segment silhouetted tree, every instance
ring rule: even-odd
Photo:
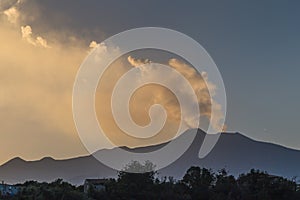
[[[238,183],[241,190],[242,199],[249,200],[257,199],[257,200],[261,199],[268,200],[275,200],[294,199],[296,192],[296,183],[281,177],[273,176],[261,171],[252,169],[249,174],[242,174],[238,179]]]
[[[227,172],[225,169],[221,169],[216,176],[216,180],[215,185],[213,191],[213,200],[237,200],[241,199],[240,190],[239,190],[237,182],[234,176],[230,175],[229,176]]]
[[[153,193],[154,187],[155,175],[158,174],[154,170],[155,166],[150,162],[146,162],[143,164],[138,163],[140,162],[134,161],[133,162],[126,166],[124,170],[119,172],[115,192],[115,198],[120,199],[155,199],[155,193]],[[134,172],[138,172],[139,173],[134,173]]]
[[[196,199],[203,200],[210,199],[211,195],[211,189],[213,185],[213,183],[215,179],[214,174],[209,169],[192,166],[194,167],[189,168],[183,178],[182,183],[183,183],[189,188],[192,199]]]

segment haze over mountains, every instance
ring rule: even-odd
[[[198,159],[198,153],[205,134],[202,130],[198,130],[198,134],[189,149],[176,161],[167,167],[159,170],[159,176],[172,176],[177,179],[181,178],[189,167],[193,165],[209,168],[214,170],[218,170],[225,167],[231,174],[236,175],[246,172],[253,168],[263,170],[276,175],[280,175],[289,178],[296,176],[300,176],[300,151],[286,148],[282,146],[269,143],[256,141],[246,137],[238,133],[222,133],[218,142],[208,156],[203,159]],[[98,161],[91,155],[89,156],[81,157],[63,160],[57,160],[47,157],[37,161],[25,161],[19,158],[15,158],[0,166],[0,179],[8,183],[16,183],[23,182],[27,180],[47,181],[52,181],[58,178],[62,178],[67,181],[73,184],[82,184],[86,178],[100,178],[115,177],[118,172],[104,165]],[[139,148],[130,150],[135,152],[146,151],[150,151],[160,147],[164,144],[152,146]],[[108,153],[115,150],[113,149],[109,150],[100,150]],[[189,130],[187,132],[183,134],[189,134]],[[180,136],[176,140],[182,139]]]

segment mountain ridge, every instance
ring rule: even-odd
[[[263,170],[276,175],[280,175],[289,178],[300,175],[300,151],[292,149],[276,144],[261,141],[257,141],[240,133],[222,133],[216,145],[210,153],[203,159],[198,159],[198,152],[202,143],[206,133],[199,129],[197,135],[188,149],[180,158],[170,165],[158,171],[160,176],[172,176],[177,179],[181,178],[189,167],[193,165],[210,168],[214,170],[218,170],[225,167],[231,174],[236,175],[246,172],[253,168]],[[27,161],[18,157],[12,159],[0,166],[0,179],[8,183],[16,183],[23,182],[27,180],[50,181],[61,178],[74,184],[82,184],[85,178],[103,178],[116,177],[117,172],[96,160],[92,155],[78,157],[58,160],[50,157],[46,157],[35,161]],[[152,151],[168,143],[164,143],[156,145],[127,149],[138,153]],[[115,149],[102,149],[107,152],[113,151]],[[179,137],[174,140],[182,139]],[[189,133],[188,130],[184,135]]]

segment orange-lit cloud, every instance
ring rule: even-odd
[[[200,109],[201,115],[196,118],[189,118],[183,119],[185,122],[187,127],[192,128],[196,128],[196,125],[201,116],[207,117],[207,120],[213,119],[211,122],[213,127],[217,130],[222,129],[222,120],[224,117],[222,113],[221,105],[220,105],[212,99],[217,89],[215,85],[208,80],[207,76],[205,71],[200,74],[192,67],[185,63],[177,59],[174,58],[169,60],[168,65],[176,70],[184,76],[188,80],[196,95],[198,100],[197,104],[198,104]],[[156,103],[163,102],[170,114],[169,116],[173,119],[179,121],[180,119],[180,109],[178,103],[174,100],[174,96],[167,93],[165,88],[158,88],[154,91],[151,91],[155,94],[152,100]],[[136,59],[130,56],[129,55],[128,61],[132,66],[137,67],[147,63],[151,63],[151,61],[147,59]],[[163,77],[161,74],[161,79],[168,79],[173,84],[177,84],[176,76]],[[189,90],[182,88],[181,92],[183,96],[189,95],[184,93]],[[212,104],[214,104],[214,110],[213,110],[216,115],[212,119]],[[156,76],[160,76],[160,73],[155,73]],[[144,71],[143,67],[140,67],[140,70]],[[210,89],[211,93],[209,93],[208,88]],[[191,113],[194,111],[188,111]],[[177,87],[182,87],[181,85]],[[155,65],[152,66],[155,68]]]
[[[89,45],[90,48],[96,48],[98,45],[99,44],[95,41],[91,41]]]
[[[127,59],[130,64],[135,67],[138,67],[144,64],[146,64],[152,62],[148,59],[141,59],[133,58],[132,56],[128,56],[128,57]]]
[[[13,157],[21,156],[26,159],[37,159],[49,155],[59,158],[70,157],[85,154],[86,152],[77,135],[73,124],[71,104],[72,98],[72,89],[77,70],[80,64],[86,55],[88,47],[68,46],[58,43],[47,44],[46,39],[33,33],[30,26],[23,26],[21,31],[18,23],[11,27],[11,21],[1,21],[0,34],[0,112],[1,135],[0,146],[0,164]],[[51,48],[44,48],[51,46]]]
[[[32,30],[32,28],[28,25],[26,26],[21,26],[21,28],[22,38],[26,40],[29,43],[35,46],[39,46],[47,48],[51,47],[48,45],[46,40],[40,36],[38,36],[35,38],[31,35],[33,35]]]
[[[12,3],[6,1],[0,8],[1,15],[0,38],[0,121],[1,128],[0,152],[0,164],[13,157],[20,156],[26,159],[37,159],[48,155],[58,158],[72,157],[87,153],[80,141],[75,129],[72,116],[72,89],[78,68],[88,53],[99,45],[95,40],[88,45],[75,37],[66,35],[66,31],[52,33],[47,35],[41,33],[29,23],[22,21],[22,13],[18,8],[22,2],[17,0]],[[130,111],[135,122],[140,125],[145,125],[149,123],[148,111],[152,104],[162,104],[166,109],[169,115],[165,127],[159,135],[148,140],[140,140],[127,137],[116,125],[112,116],[110,107],[111,93],[116,83],[121,76],[133,67],[138,67],[145,63],[152,63],[147,59],[136,59],[130,56],[126,59],[122,58],[116,60],[105,73],[104,77],[100,80],[96,100],[96,106],[99,121],[110,134],[111,139],[118,145],[139,146],[158,143],[172,139],[177,129],[180,118],[180,109],[179,104],[174,94],[164,87],[156,85],[148,85],[141,88],[133,95],[130,104]],[[204,117],[209,118],[211,113],[211,100],[207,87],[215,91],[215,86],[206,79],[205,72],[201,76],[193,68],[177,59],[172,59],[166,64],[175,69],[188,79],[192,87],[196,92],[201,113]],[[185,125],[190,128],[194,128],[196,118],[185,118]],[[221,115],[220,111],[220,116],[216,118],[213,124],[218,125]],[[68,43],[61,42],[60,38],[68,38]],[[177,82],[170,77],[170,82]],[[217,111],[221,108],[216,106]]]
[[[13,24],[17,23],[18,20],[20,15],[19,11],[15,8],[17,7],[12,7],[4,11],[4,13],[7,17],[9,22],[13,23]]]

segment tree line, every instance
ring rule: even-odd
[[[232,176],[224,169],[214,172],[212,170],[196,166],[192,166],[187,171],[181,180],[176,180],[171,177],[158,178],[158,174],[155,170],[142,173],[132,173],[127,170],[120,171],[116,179],[113,178],[105,180],[105,190],[98,190],[93,187],[89,187],[88,193],[84,193],[83,185],[79,186],[75,186],[60,179],[50,183],[41,183],[34,181],[29,181],[18,185],[21,189],[19,193],[12,197],[5,197],[5,199],[36,200],[104,200],[125,200],[130,199],[135,200],[146,200],[150,199],[173,200],[295,200],[300,199],[300,194],[299,187],[295,180],[291,180],[278,176],[274,176],[262,171],[253,169],[246,174],[242,174],[237,177]]]

